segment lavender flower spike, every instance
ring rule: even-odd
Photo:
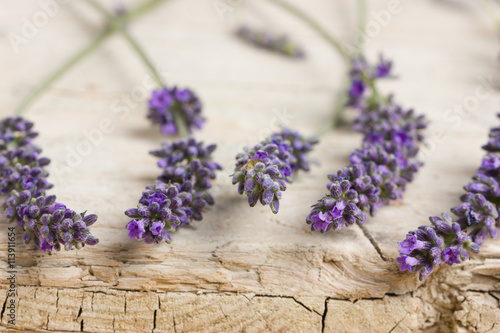
[[[161,132],[165,135],[175,135],[179,133],[177,126],[176,121],[182,121],[190,133],[194,128],[201,129],[205,121],[201,114],[202,110],[202,106],[201,102],[195,93],[189,89],[183,89],[176,87],[169,88],[163,87],[162,89],[154,90],[149,101],[149,109],[147,118],[151,120],[153,124],[160,126]]]
[[[46,195],[46,190],[53,187],[47,180],[48,172],[43,168],[49,164],[50,160],[44,157],[40,157],[41,149],[33,144],[32,139],[38,135],[32,130],[33,124],[20,117],[9,117],[0,121],[0,195],[9,195],[3,204],[5,215],[10,222],[15,221],[23,230],[23,241],[26,245],[32,240],[42,251],[63,249],[70,250],[74,248],[79,249],[86,245],[96,245],[99,240],[90,233],[90,228],[97,220],[97,216],[93,214],[85,216],[85,213],[79,214],[62,204],[56,202],[56,195]]]
[[[272,51],[287,56],[300,59],[305,57],[305,53],[303,49],[294,43],[285,36],[276,36],[268,32],[262,31],[256,31],[246,26],[242,26],[237,29],[237,34],[240,38],[249,43],[253,44],[258,47]]]
[[[407,270],[412,273],[420,270],[420,280],[425,279],[441,261],[449,265],[457,264],[469,258],[471,253],[478,253],[482,244],[488,235],[492,238],[497,237],[500,226],[498,209],[500,202],[500,158],[498,154],[497,139],[499,128],[493,128],[490,133],[488,142],[483,148],[487,153],[471,182],[464,187],[466,193],[460,197],[462,202],[459,206],[453,207],[450,211],[456,216],[454,220],[447,214],[442,214],[442,217],[429,217],[433,226],[422,226],[418,229],[409,233],[406,240],[399,243],[401,256],[396,260],[401,264],[400,271]],[[422,234],[421,230],[425,230],[435,235],[433,246],[428,245],[428,241]],[[413,241],[413,235],[417,235],[417,240]]]
[[[212,154],[216,148],[215,144],[206,146],[193,138],[163,143],[162,148],[149,152],[154,156],[159,158],[158,165],[163,172],[157,179],[156,185],[148,186],[144,191],[137,207],[128,210],[124,213],[132,219],[126,226],[129,238],[143,240],[147,243],[172,243],[171,234],[182,226],[188,225],[194,220],[198,221],[203,219],[203,213],[207,207],[214,204],[214,200],[209,191],[212,186],[211,182],[216,176],[215,171],[223,169],[220,165],[212,160]]]
[[[281,132],[272,134],[269,138],[261,142],[252,148],[245,148],[245,151],[236,156],[237,161],[232,180],[233,184],[238,184],[238,193],[247,195],[249,206],[254,207],[258,201],[263,205],[269,205],[274,214],[278,213],[279,209],[279,201],[282,197],[282,192],[286,190],[286,182],[292,183],[292,174],[300,169],[305,171],[309,170],[310,166],[307,155],[318,141],[316,137],[306,138],[302,136],[297,132],[284,128]]]
[[[363,57],[354,59],[350,74],[352,83],[349,92],[349,105],[360,113],[354,121],[354,129],[362,133],[364,138],[361,147],[353,152],[349,158],[350,165],[334,174],[328,176],[330,181],[327,185],[328,193],[314,205],[306,220],[313,230],[319,230],[323,233],[351,226],[355,223],[364,224],[368,215],[374,216],[378,208],[402,197],[407,184],[413,180],[422,163],[417,158],[420,144],[424,138],[422,132],[427,125],[423,115],[418,115],[412,110],[407,110],[395,103],[391,97],[382,98],[375,89],[375,81],[380,78],[385,78],[391,75],[392,63],[381,57],[378,65],[370,66]]]

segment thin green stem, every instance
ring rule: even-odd
[[[153,63],[132,35],[127,30],[124,26],[122,19],[111,14],[99,3],[95,0],[86,0],[87,2],[105,17],[108,19],[109,24],[110,24],[121,33],[142,61],[148,68],[157,82],[159,86],[164,87],[166,86],[161,76],[156,69]],[[185,120],[183,118],[181,110],[177,108],[172,108],[172,115],[181,137],[188,137],[188,132]],[[140,10],[146,10],[150,7],[144,7]],[[160,1],[155,0],[159,3]]]
[[[495,10],[491,8],[491,3],[488,1],[482,0],[484,1],[480,1],[480,4],[481,8],[486,15],[489,16],[496,30],[500,30],[500,21],[499,17],[495,14]],[[500,0],[493,1],[500,5]]]
[[[122,28],[120,32],[125,38],[133,49],[152,73],[155,79],[160,86],[164,87],[165,85],[161,77],[157,71],[155,67],[148,57],[137,42],[131,35],[127,30]]]
[[[363,53],[364,43],[364,32],[366,24],[367,18],[367,5],[366,0],[359,0],[357,1],[358,13],[358,23],[356,39],[355,43],[357,52],[358,55]]]
[[[149,69],[155,78],[156,82],[161,86],[166,86],[156,70],[156,68],[137,42],[123,26],[123,20],[117,17],[112,14],[98,2],[95,0],[86,0],[88,4],[104,16],[112,26],[122,34],[132,47]]]
[[[31,104],[38,98],[40,94],[44,91],[59,78],[72,67],[83,59],[93,51],[99,47],[107,38],[111,36],[113,31],[110,29],[106,29],[99,35],[88,45],[77,53],[59,68],[48,77],[27,96],[20,104],[15,110],[15,114],[21,114],[26,111]]]
[[[374,99],[377,104],[381,104],[382,100],[382,97],[379,92],[375,84],[374,80],[372,80],[366,77],[364,77],[364,82],[368,84],[372,92],[372,98],[370,99]]]
[[[126,21],[130,21],[148,12],[156,7],[162,3],[166,2],[168,0],[149,0],[151,1],[144,2],[136,7],[131,11],[124,14],[123,16],[123,20]]]
[[[21,114],[26,111],[33,102],[52,84],[59,79],[62,75],[95,50],[109,37],[116,31],[116,27],[109,27],[102,32],[87,46],[78,52],[60,67],[57,69],[43,81],[24,98],[14,112],[16,114]],[[131,11],[119,18],[119,22],[125,22],[138,17],[144,14],[166,0],[150,0],[140,5]]]
[[[188,132],[185,124],[186,124],[185,120],[183,118],[181,111],[178,109],[174,109],[172,113],[172,115],[174,119],[174,121],[179,131],[179,135],[182,137],[188,137]]]
[[[348,53],[344,49],[340,43],[334,38],[319,24],[312,18],[296,7],[284,1],[280,0],[268,0],[271,2],[292,14],[306,23],[328,42],[340,55],[347,63],[350,58]]]
[[[120,29],[121,33],[129,43],[134,50],[140,58],[149,69],[153,75],[157,82],[161,87],[165,87],[166,85],[153,64],[137,42],[131,35],[127,30],[122,27]],[[173,109],[172,112],[173,118],[178,130],[181,137],[187,137],[188,133],[186,123],[183,118],[180,109]]]
[[[106,8],[96,1],[94,0],[86,0],[89,5],[99,12],[109,20],[114,20],[115,18],[115,16],[110,13]]]
[[[132,36],[124,27],[120,18],[113,15],[104,7],[99,3],[95,0],[86,0],[88,4],[101,13],[104,17],[108,19],[109,23],[113,25],[113,27],[120,31],[120,32],[125,38],[151,72],[159,85],[163,87],[165,84],[156,69],[152,62],[149,58],[145,53],[138,43]]]

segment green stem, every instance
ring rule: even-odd
[[[139,45],[133,37],[129,34],[127,30],[122,27],[120,30],[121,33],[125,38],[144,63],[149,69],[155,78],[158,84],[162,87],[166,86],[161,77],[157,71],[155,67],[146,54]],[[173,109],[172,114],[180,135],[182,137],[187,137],[188,133],[186,123],[183,119],[181,111],[178,109]]]
[[[161,77],[157,71],[155,67],[148,57],[134,38],[129,34],[127,30],[122,28],[120,32],[125,38],[133,49],[148,68],[150,70],[158,84],[162,87],[166,86]]]
[[[306,23],[327,41],[341,56],[346,62],[349,62],[350,57],[339,42],[334,38],[320,25],[316,21],[299,9],[292,5],[284,1],[280,0],[268,0],[271,2],[292,14]]]
[[[172,115],[177,127],[179,131],[179,135],[182,137],[188,137],[188,132],[185,124],[186,124],[185,120],[183,118],[182,114],[180,110],[176,108],[176,109],[173,110]]]
[[[109,29],[106,29],[96,38],[88,45],[77,53],[64,64],[59,68],[31,92],[21,103],[15,110],[15,114],[21,114],[26,111],[29,106],[38,98],[40,94],[44,91],[67,71],[93,51],[105,41],[109,37],[110,37],[113,31]]]
[[[130,45],[138,55],[151,72],[159,85],[163,87],[165,84],[159,74],[156,70],[152,62],[142,49],[136,40],[132,36],[124,27],[122,19],[111,14],[108,10],[95,0],[86,0],[86,2],[104,16],[113,27],[119,31],[123,35]]]
[[[86,0],[88,3],[104,16],[106,17],[111,25],[120,32],[150,71],[160,87],[165,87],[166,85],[150,59],[132,35],[124,27],[122,19],[114,16],[110,13],[99,3],[95,0]],[[181,110],[173,107],[172,111],[172,115],[181,137],[188,137],[188,132],[186,124],[183,118]],[[147,9],[147,7],[142,9],[143,10]],[[158,2],[158,0],[154,0]]]
[[[496,14],[495,15],[495,10],[491,8],[491,3],[484,0],[479,2],[481,3],[480,4],[481,8],[486,15],[490,17],[495,29],[500,31],[500,20]],[[500,0],[495,0],[494,3],[495,1],[498,5],[500,2]]]
[[[358,25],[356,39],[356,47],[357,53],[358,55],[363,53],[364,43],[364,30],[366,25],[367,17],[367,7],[366,0],[358,0],[357,4],[358,10]]]
[[[131,11],[124,14],[122,17],[124,21],[130,21],[148,12],[167,0],[151,0],[142,3],[136,7]]]
[[[114,20],[115,18],[115,16],[111,14],[108,10],[95,0],[86,0],[88,4],[104,16],[109,20]]]
[[[40,95],[44,91],[67,71],[95,50],[109,37],[115,32],[116,28],[107,28],[88,45],[77,53],[43,81],[24,98],[14,112],[16,114],[21,114],[27,110],[28,108]],[[165,1],[166,0],[150,0],[129,12],[119,19],[120,22],[124,22],[140,16],[152,9],[156,6]]]
[[[369,99],[374,101],[376,105],[377,104],[382,104],[384,103],[384,99],[379,92],[375,84],[374,80],[364,77],[364,82],[368,84],[372,92],[372,96]]]

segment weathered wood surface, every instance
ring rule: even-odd
[[[304,221],[310,206],[325,193],[326,175],[344,166],[351,151],[360,145],[360,137],[345,127],[325,136],[315,153],[322,165],[298,177],[285,193],[278,216],[265,207],[248,208],[245,198],[238,196],[228,177],[238,150],[267,134],[279,121],[310,134],[327,119],[345,70],[339,58],[307,27],[265,2],[172,1],[130,26],[170,82],[195,88],[204,101],[208,124],[196,137],[219,144],[216,157],[225,167],[213,189],[217,205],[208,212],[204,220],[174,234],[173,245],[152,246],[129,240],[124,229],[127,220],[122,211],[135,205],[144,187],[152,182],[159,172],[147,151],[158,147],[163,138],[145,120],[145,96],[133,97],[149,81],[147,72],[119,36],[114,36],[98,51],[55,85],[28,112],[41,134],[37,142],[54,162],[50,169],[58,198],[74,209],[97,213],[100,219],[93,229],[101,244],[78,251],[43,254],[21,243],[18,230],[16,269],[19,306],[15,328],[10,326],[3,311],[0,329],[97,332],[286,331],[404,332],[422,330],[500,332],[500,242],[488,239],[479,255],[462,265],[441,268],[422,286],[413,275],[398,272],[396,242],[404,238],[405,233],[458,203],[458,198],[480,161],[488,128],[495,124],[500,94],[489,85],[477,107],[465,105],[484,82],[490,82],[498,71],[497,38],[486,14],[466,1],[405,1],[375,37],[369,38],[368,53],[374,59],[381,50],[394,60],[400,79],[384,84],[383,88],[394,91],[398,102],[426,113],[432,122],[428,132],[430,140],[425,166],[400,202],[384,209],[362,229],[356,227],[325,235],[310,232]],[[70,54],[87,43],[102,27],[99,16],[79,1],[60,6],[60,11],[15,54],[8,39],[9,32],[21,33],[24,16],[29,20],[42,8],[37,2],[3,2],[0,14],[0,66],[3,78],[0,82],[0,115],[8,115],[27,92]],[[246,46],[229,34],[234,23],[241,19],[270,28],[289,31],[309,52],[304,62],[292,61]],[[355,8],[351,1],[315,1],[306,10],[344,41],[352,45]],[[102,129],[102,121],[112,126],[81,160],[69,155],[87,140],[85,133]],[[0,247],[0,300],[6,300],[6,232],[8,224],[1,218]],[[389,1],[369,1],[372,13],[388,9]],[[213,4],[235,3],[235,10],[227,10],[221,19]],[[445,112],[463,104],[459,123]]]

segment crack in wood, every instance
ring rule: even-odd
[[[316,311],[311,309],[308,307],[303,303],[297,300],[294,296],[282,295],[274,295],[260,294],[256,294],[252,299],[256,297],[278,298],[287,299],[291,299],[298,304],[304,308],[308,311],[312,313],[315,313],[321,316],[321,314]]]
[[[492,330],[496,328],[494,327],[496,327],[498,323],[493,323],[492,327],[487,331],[484,333],[492,332],[496,332]]]
[[[47,330],[49,330],[48,325],[49,327],[50,318],[50,314],[47,314],[46,331]]]
[[[0,322],[3,322],[3,316],[5,312],[7,300],[8,300],[8,291],[6,294],[6,297],[3,303],[2,310],[0,316]]]
[[[482,290],[460,290],[453,286],[443,287],[444,281],[437,283],[433,283],[426,287],[435,287],[439,286],[440,293],[451,294],[448,296],[444,296],[440,303],[432,304],[425,300],[429,296],[422,297],[421,292],[417,292],[423,288],[419,288],[409,293],[401,294],[387,293],[382,297],[365,297],[352,300],[334,297],[327,297],[324,301],[324,311],[320,313],[304,303],[295,296],[289,295],[255,294],[249,299],[248,295],[242,294],[238,292],[231,292],[223,293],[229,297],[234,296],[242,296],[249,301],[251,306],[253,307],[251,300],[256,297],[265,298],[274,298],[285,299],[289,298],[309,312],[313,312],[321,317],[321,323],[322,331],[326,330],[329,306],[329,302],[334,301],[350,302],[354,304],[360,300],[369,301],[379,301],[387,297],[394,298],[400,298],[408,294],[411,298],[418,299],[424,304],[431,304],[435,311],[442,314],[447,318],[451,318],[458,310],[463,309],[458,304],[457,296],[470,292],[482,294],[486,294],[493,299],[498,300],[495,296],[491,295],[492,291]],[[221,295],[217,292],[212,292],[200,295],[197,293],[189,291],[170,291],[156,293],[158,305],[158,309],[162,309],[162,303],[159,295],[164,294],[173,294],[180,293],[193,294],[201,297],[204,295]],[[92,312],[96,293],[100,293],[117,297],[124,295],[122,294],[115,294],[115,291],[124,292],[121,290],[108,289],[104,290],[84,291],[84,293],[92,292],[91,303]],[[82,318],[84,302],[82,297],[82,303],[77,313],[76,321],[80,321],[80,331],[84,332],[84,322]],[[45,289],[55,289],[51,287],[39,287],[34,289],[34,294],[39,298],[46,294]],[[154,332],[159,324],[157,316],[158,314],[157,309],[153,311],[152,330]],[[61,295],[59,291],[65,288],[56,288],[57,299],[55,303],[58,308],[61,305],[59,303]],[[49,326],[55,324],[49,324],[54,320],[48,314],[46,323],[44,328],[50,331]],[[393,327],[390,332],[394,331],[407,317],[410,312],[407,312],[403,318]],[[116,331],[119,318],[113,315],[113,329]],[[219,305],[221,311],[227,322],[231,318],[225,313],[223,308]],[[174,314],[174,331],[180,324]],[[131,291],[131,293],[138,294],[145,293],[141,291]],[[456,306],[446,306],[446,304],[456,304]],[[124,305],[123,311],[129,311],[125,309],[128,306]],[[263,315],[256,312],[255,315]],[[472,324],[469,328],[474,329]],[[4,308],[6,305],[6,301],[4,301]],[[54,326],[52,330],[57,330]],[[125,296],[125,304],[127,299]],[[261,316],[263,321],[265,318]]]
[[[174,332],[177,333],[177,325],[175,315],[175,309],[172,313],[173,319],[174,328]]]
[[[407,312],[404,317],[399,321],[396,324],[388,333],[392,333],[399,325],[407,316],[408,314]]]
[[[80,317],[82,313],[83,308],[83,304],[82,304],[79,309],[79,311],[77,315],[76,320],[78,323],[78,320]],[[81,319],[80,324],[80,331],[83,332],[84,328],[84,324],[83,319]]]
[[[324,311],[322,317],[321,326],[322,324],[321,332],[324,333],[325,329],[325,324],[326,318],[328,311],[328,303],[329,297],[325,298],[324,307]]]
[[[56,292],[56,298],[57,296],[56,303],[56,315],[58,312],[59,308],[58,303],[59,305],[59,289],[57,289]]]
[[[389,261],[385,256],[381,250],[378,244],[375,240],[371,235],[368,230],[365,226],[358,223],[359,224],[357,224],[362,231],[366,238],[367,238],[374,248],[383,261]]]
[[[494,294],[490,291],[488,291],[488,294],[494,298],[498,301],[499,301],[499,306],[500,304],[500,296],[498,296]]]
[[[157,312],[157,310],[154,310],[153,322],[153,326],[152,333],[154,333],[154,332],[156,328]]]
[[[227,322],[228,321],[229,322],[228,316],[226,315],[221,305],[219,303],[219,307]]]

